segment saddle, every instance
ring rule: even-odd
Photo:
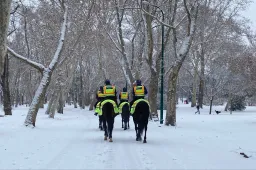
[[[130,103],[128,102],[122,102],[119,106],[119,113],[121,114],[122,113],[122,109],[125,104],[129,104],[128,105],[130,109]]]
[[[98,103],[96,106],[95,112],[98,113],[99,116],[103,115],[102,114],[102,110],[103,106],[107,103],[111,103],[113,105],[115,114],[119,114],[119,110],[115,102],[116,101],[114,101],[110,99],[105,99],[107,100],[104,100]]]
[[[149,111],[151,112],[150,107],[150,105],[148,101],[144,99],[138,99],[136,100],[135,100],[131,108],[131,109],[130,113],[133,114],[134,114],[135,110],[136,107],[139,102],[143,101],[147,103],[149,107]]]

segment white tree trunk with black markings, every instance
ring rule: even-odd
[[[41,81],[38,88],[37,89],[29,109],[25,122],[25,126],[35,126],[37,114],[39,109],[39,106],[40,102],[45,95],[48,86],[51,80],[51,77],[54,70],[57,64],[62,51],[65,37],[66,33],[67,21],[67,8],[63,2],[62,6],[64,10],[64,14],[63,21],[61,28],[60,37],[58,45],[52,60],[48,67],[45,67],[41,64],[39,64],[28,59],[16,53],[10,48],[8,46],[8,52],[14,56],[15,57],[25,62],[35,68],[43,72]]]

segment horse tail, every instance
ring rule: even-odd
[[[128,103],[127,103],[123,105],[122,109],[122,113],[125,119],[128,119],[130,115],[130,108]]]
[[[138,124],[140,130],[141,128],[141,132],[143,132],[145,127],[147,126],[150,113],[150,109],[148,103],[144,101],[141,101],[137,104],[136,108],[136,112],[138,111],[139,116],[138,114],[139,119]]]
[[[110,118],[110,117],[114,116],[112,115],[114,112],[114,108],[112,104],[113,103],[108,102],[106,103],[105,103],[102,109],[104,114],[105,114],[105,116]]]

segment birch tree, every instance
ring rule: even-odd
[[[65,38],[66,29],[67,25],[67,10],[68,10],[64,1],[61,1],[61,7],[63,10],[64,15],[63,16],[63,22],[61,27],[60,36],[59,42],[56,50],[52,60],[48,67],[43,66],[43,65],[30,60],[18,54],[12,49],[8,46],[8,52],[15,57],[25,62],[31,66],[35,68],[41,72],[43,76],[39,85],[36,92],[28,112],[25,122],[25,126],[35,126],[37,113],[39,109],[40,100],[45,96],[46,91],[51,79],[52,74],[56,66],[62,51]]]

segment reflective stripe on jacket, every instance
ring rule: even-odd
[[[134,95],[137,96],[145,96],[145,90],[144,86],[135,86],[134,89]]]
[[[121,100],[128,100],[128,92],[121,92],[120,94]]]
[[[107,85],[103,87],[103,93],[106,97],[109,96],[115,96],[115,86]]]

